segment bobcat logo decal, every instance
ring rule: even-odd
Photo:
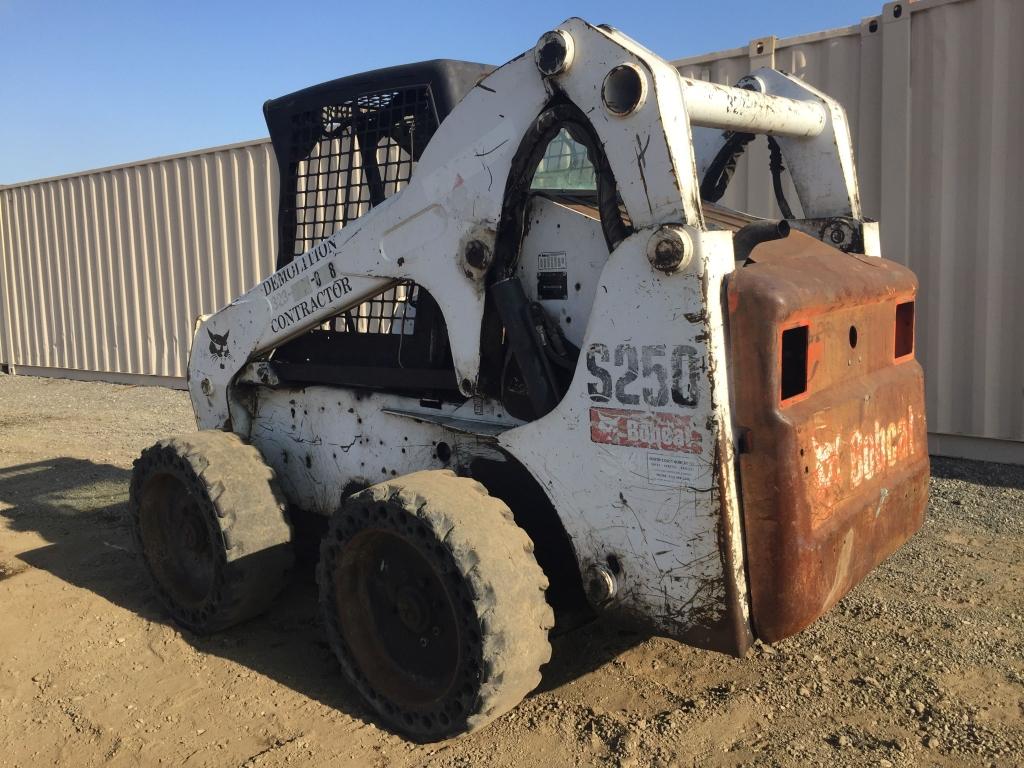
[[[221,335],[215,334],[208,329],[208,333],[210,340],[209,352],[214,357],[223,360],[232,358],[228,349],[228,339],[230,330]],[[225,368],[224,363],[220,362],[220,368]]]

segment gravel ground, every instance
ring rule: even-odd
[[[130,465],[141,449],[162,436],[194,428],[185,392],[0,375],[0,719],[0,765],[371,766],[581,765],[644,766],[1019,766],[1024,759],[1024,468],[935,458],[928,518],[923,530],[865,580],[826,617],[802,634],[739,660],[595,623],[557,639],[542,685],[523,705],[479,733],[441,744],[416,746],[377,728],[337,670],[315,619],[314,585],[302,571],[268,615],[213,638],[199,639],[165,624],[130,546],[124,516]]]

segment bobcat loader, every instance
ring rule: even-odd
[[[293,525],[303,513],[327,518],[316,570],[326,636],[348,680],[388,726],[416,740],[435,740],[479,728],[510,709],[535,687],[550,656],[549,631],[587,610],[704,648],[743,656],[756,637],[769,644],[798,632],[823,614],[922,525],[929,471],[921,368],[914,356],[915,276],[879,254],[878,225],[862,215],[848,121],[840,104],[793,76],[762,68],[730,87],[690,79],[615,29],[572,18],[504,67],[436,60],[348,77],[267,102],[264,109],[280,171],[277,271],[215,314],[199,319],[190,356],[188,384],[200,431],[158,442],[136,461],[129,495],[137,544],[171,619],[200,634],[223,629],[267,609],[293,565]],[[718,205],[747,142],[766,134],[781,220],[756,219]]]

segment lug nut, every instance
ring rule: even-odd
[[[666,225],[659,228],[651,237],[648,243],[647,254],[652,267],[667,274],[671,274],[686,268],[691,261],[694,249],[691,237],[685,229],[677,226]]]

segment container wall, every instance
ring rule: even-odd
[[[0,188],[0,362],[15,367],[184,379],[194,320],[199,314],[212,313],[270,272],[276,251],[277,170],[269,142],[260,141],[52,179]]]
[[[1024,159],[1020,127],[1024,122],[1024,91],[1016,74],[1014,42],[1024,38],[1024,4],[1016,0],[926,0],[914,3],[889,3],[856,26],[785,40],[759,38],[745,48],[676,61],[684,76],[731,84],[755,67],[767,65],[794,73],[843,103],[850,118],[865,214],[881,221],[883,255],[909,265],[921,279],[917,316],[917,353],[925,369],[929,431],[941,435],[1024,441],[1024,347],[1019,334],[1024,321],[1024,260],[1016,231],[1024,204]],[[723,203],[760,215],[777,216],[764,139],[742,160]],[[1002,457],[1024,461],[1024,450],[1007,452],[1002,442]],[[970,445],[945,439],[941,446]]]

